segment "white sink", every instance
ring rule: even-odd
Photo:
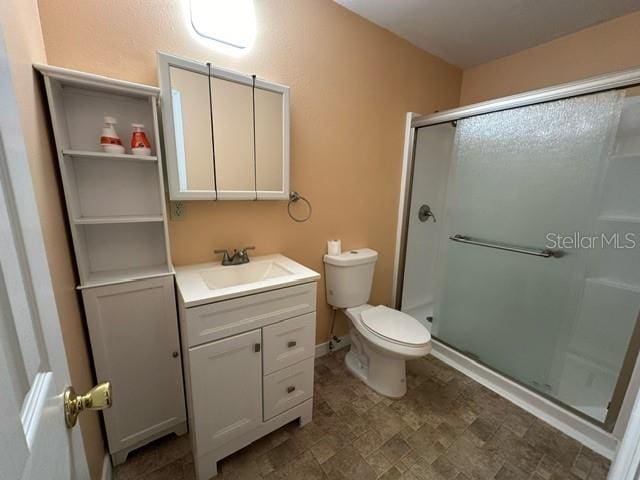
[[[231,266],[221,266],[203,270],[199,272],[208,288],[212,290],[248,284],[274,278],[292,274],[292,272],[276,261],[272,260],[264,260],[262,261],[252,261],[246,264]]]
[[[276,254],[251,258],[250,262],[242,265],[228,266],[222,266],[219,262],[193,265],[175,268],[177,287],[186,308],[200,305],[295,285],[317,281],[321,277],[318,273],[280,254]]]

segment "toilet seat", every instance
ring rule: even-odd
[[[372,333],[379,336],[392,343],[408,347],[422,347],[430,342],[431,336],[428,330],[413,317],[407,314],[383,305],[379,305],[365,310],[360,313],[362,325]]]
[[[405,343],[387,330],[383,331],[389,336],[387,336],[365,324],[362,314],[372,309],[379,308],[368,304],[364,304],[353,308],[346,309],[345,313],[352,323],[355,329],[366,339],[373,345],[388,352],[405,356],[408,358],[413,358],[423,356],[430,352],[431,348],[431,336],[427,329],[411,316],[409,319],[416,323],[418,327],[424,330],[423,335],[426,334],[427,339],[425,343],[417,344]],[[384,306],[384,308],[392,311],[393,318],[398,318],[396,314],[407,315]],[[389,322],[389,317],[385,317],[388,324]],[[384,310],[379,312],[390,313]],[[424,341],[425,336],[422,336],[422,341]]]

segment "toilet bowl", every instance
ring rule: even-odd
[[[374,306],[367,304],[370,294],[377,254],[374,250],[365,248],[349,251],[336,255],[324,255],[327,302],[336,309],[343,309],[350,321],[351,347],[345,358],[347,368],[371,388],[380,394],[393,398],[401,398],[406,392],[406,377],[405,368],[406,360],[423,356],[431,352],[431,337],[429,331],[413,317],[404,313],[382,305]]]
[[[404,313],[385,306],[373,306],[367,304],[347,309],[345,313],[350,321],[351,347],[345,358],[347,368],[373,390],[387,397],[400,398],[406,393],[406,360],[422,357],[431,351],[431,336],[427,329],[414,318]]]

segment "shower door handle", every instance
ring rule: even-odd
[[[542,249],[535,249],[499,243],[486,241],[463,235],[457,234],[448,238],[451,240],[457,242],[506,251],[516,253],[547,258],[559,258],[563,256],[565,252],[558,250],[553,250],[548,248]]]

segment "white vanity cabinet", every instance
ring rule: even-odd
[[[177,268],[178,296],[189,423],[198,480],[205,480],[217,474],[217,461],[297,418],[302,426],[312,419],[313,376],[315,345],[316,286],[314,281],[205,304],[190,306],[184,295],[186,280],[181,286],[181,270]]]

